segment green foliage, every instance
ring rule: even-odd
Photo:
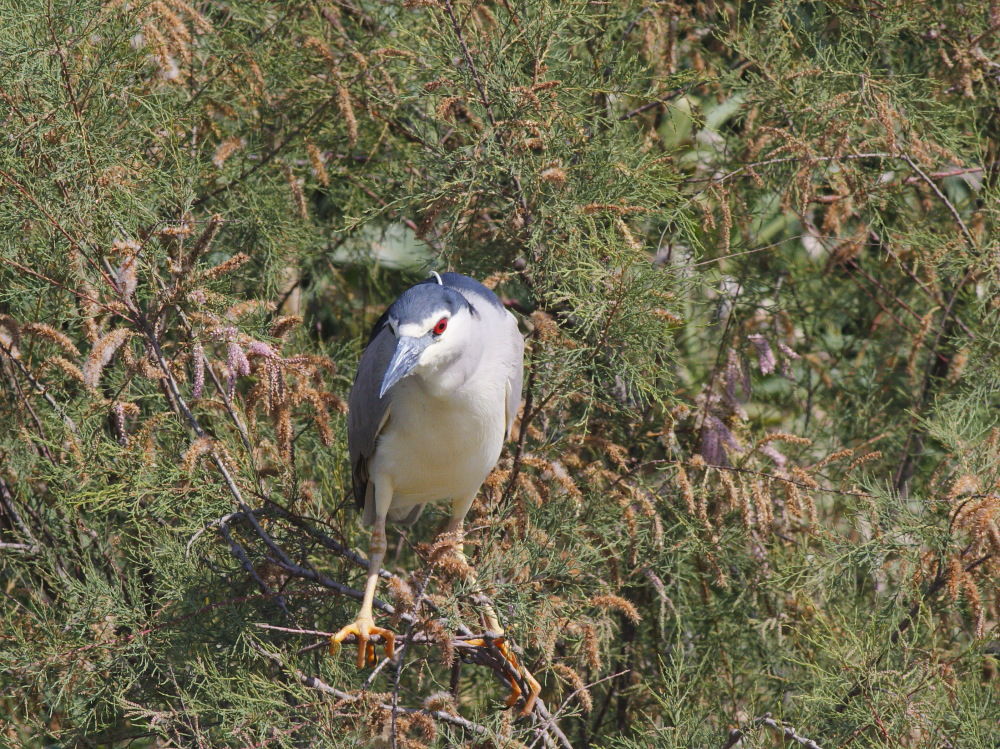
[[[0,731],[10,746],[757,746],[996,747],[1000,560],[997,267],[997,8],[989,2],[586,2],[441,0],[8,2],[0,3],[0,116],[6,129],[0,160]],[[355,616],[367,541],[352,506],[344,413],[355,364],[370,326],[395,294],[433,268],[484,278],[520,318],[529,346],[522,426],[466,521],[475,581],[434,537],[442,509],[391,539],[378,622],[410,638],[400,662],[358,672],[347,654],[329,657],[326,637]],[[527,668],[542,682],[544,705],[524,719],[500,707],[506,691],[489,650],[470,647],[486,592]]]

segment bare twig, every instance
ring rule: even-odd
[[[940,306],[946,305],[943,298],[937,290],[929,286],[915,274],[892,249],[888,242],[884,241],[878,233],[869,227],[869,237],[895,261],[899,267],[929,298]],[[974,332],[957,316],[953,319],[962,329],[965,334],[969,337],[970,341],[976,337]],[[940,176],[941,173],[932,173],[931,177]]]
[[[317,630],[284,627],[263,623],[254,623],[256,627],[269,630],[302,635],[310,635],[328,638],[333,637],[336,633]]]
[[[913,184],[929,177],[932,179],[941,179],[970,174],[985,172],[985,167],[981,166],[961,168],[960,167],[932,172],[924,176],[913,176],[909,177],[904,180],[904,184]]]
[[[484,81],[477,68],[465,39],[461,26],[455,14],[451,0],[444,0],[445,8],[452,24],[453,30],[474,83],[479,93],[481,101],[490,124],[495,131],[497,122],[489,99]],[[512,170],[510,174],[520,206],[525,227],[531,224],[531,215],[519,176]]]
[[[242,567],[255,582],[264,594],[272,596],[285,615],[291,619],[291,615],[287,608],[287,604],[283,596],[276,594],[260,576],[250,561],[242,545],[233,538],[227,524],[220,524],[219,531],[229,546],[233,554],[238,560]]]
[[[765,478],[818,492],[873,499],[877,496],[867,492],[842,490],[830,487],[818,486],[795,480],[790,477],[782,476],[764,471],[760,471],[734,466],[711,465],[711,469]],[[619,476],[611,486],[613,488],[626,479],[644,469],[658,465],[679,465],[691,468],[704,468],[705,464],[696,464],[686,460],[665,458],[647,461],[636,465],[627,472]]]
[[[732,729],[729,733],[726,742],[722,745],[721,749],[731,749],[743,738],[744,734],[740,729]]]
[[[91,297],[76,289],[68,287],[63,283],[41,273],[10,258],[3,258],[0,262],[6,263],[25,274],[49,284],[54,287],[62,289],[73,295],[78,299],[86,301],[111,313],[119,315],[135,325],[135,320],[123,314],[119,308],[113,308],[101,300]],[[0,170],[0,177],[7,177],[6,173]]]
[[[666,104],[681,95],[703,82],[689,84],[691,85],[676,88],[658,98],[633,109],[617,118],[620,121],[625,121],[652,108]]]
[[[903,153],[899,155],[920,177],[929,186],[950,212],[959,226],[968,244],[970,250],[976,251],[976,244],[972,235],[955,206],[947,197],[929,175],[922,171],[919,167],[907,153]]]
[[[37,547],[38,543],[29,527],[22,519],[16,508],[16,503],[8,485],[3,477],[0,475],[0,502],[3,506],[5,514],[9,517],[11,521],[30,542],[27,546]]]
[[[461,27],[455,14],[451,0],[445,0],[444,5],[452,25],[453,30],[474,83],[478,91],[488,119],[491,125],[495,126],[496,122],[484,83],[475,64],[468,46],[463,35]]]
[[[501,495],[501,504],[505,504],[512,497],[516,487],[521,468],[524,449],[529,424],[541,408],[534,406],[534,394],[537,365],[533,352],[529,350],[530,361],[528,367],[528,374],[524,386],[525,398],[518,433],[517,441],[514,448],[510,473],[505,488]],[[535,335],[533,331],[532,335],[533,339]]]
[[[797,733],[796,729],[789,724],[784,722],[778,723],[769,712],[764,715],[752,721],[751,726],[755,727],[763,725],[780,734],[786,739],[794,742],[808,749],[822,749],[819,745],[814,741]],[[734,729],[729,732],[726,742],[722,745],[722,749],[730,749],[746,736],[746,732],[740,729]]]
[[[773,730],[781,733],[783,737],[799,744],[807,749],[822,749],[816,742],[797,733],[793,727],[786,723],[779,723],[772,718],[770,713],[766,713],[763,717],[756,719],[755,723],[767,726]]]
[[[719,177],[695,178],[686,181],[690,183],[705,182],[720,184],[738,175],[759,167],[799,161],[817,163],[875,158],[880,159],[900,158],[928,185],[953,216],[971,250],[976,250],[975,240],[955,206],[934,181],[933,177],[922,170],[907,153],[901,153],[897,156],[884,152],[855,153],[832,156],[792,156],[771,158],[745,164]],[[983,171],[981,167],[933,173],[940,178],[976,171]]]
[[[40,660],[26,665],[24,669],[32,669],[47,664],[55,663],[88,651],[100,648],[108,648],[114,646],[123,646],[137,639],[152,633],[164,630],[169,627],[196,619],[209,612],[218,610],[224,607],[268,599],[268,594],[255,593],[250,595],[238,596],[220,601],[206,604],[186,614],[116,637],[112,644],[104,641],[94,642],[59,653],[47,656]],[[286,595],[309,596],[315,596],[323,591],[290,591]],[[154,618],[168,608],[165,607],[154,615]]]
[[[297,137],[303,133],[331,107],[337,100],[338,95],[334,94],[321,103],[303,122],[294,128],[276,145],[250,167],[245,169],[231,181],[202,196],[195,199],[192,203],[192,207],[197,207],[237,186],[272,161]]]
[[[298,669],[288,666],[279,654],[268,651],[257,643],[251,640],[250,644],[257,652],[277,665],[284,670],[292,673],[301,684],[311,689],[347,702],[353,702],[362,699],[363,695],[352,694],[335,688],[315,676],[310,676]],[[478,735],[485,736],[491,735],[486,727],[456,715],[442,711],[434,711],[417,708],[397,707],[397,711],[409,714],[421,714],[426,715],[436,720],[469,730]],[[380,706],[386,710],[391,710],[392,706],[387,703]]]
[[[84,152],[89,164],[92,178],[96,184],[97,170],[84,125],[83,110],[75,93],[65,53],[57,35],[53,23],[53,9],[51,0],[47,1],[46,23],[60,63],[60,71],[64,87],[71,106],[80,136]]]
[[[889,638],[889,644],[867,664],[868,668],[875,666],[884,658],[890,647],[895,645],[903,635],[912,625],[924,601],[928,601],[944,587],[948,579],[947,568],[939,563],[937,572],[933,580],[929,583],[921,596],[912,603],[907,613],[896,626]],[[840,713],[844,711],[851,700],[861,694],[863,690],[863,685],[862,681],[857,681],[844,698],[835,708],[836,712]],[[988,561],[993,556],[988,554],[966,565],[963,570],[966,574]]]
[[[22,404],[34,423],[36,432],[39,438],[35,446],[41,456],[51,463],[56,464],[53,456],[47,445],[48,441],[43,425],[22,386],[12,370],[4,368],[4,372]],[[13,356],[9,356],[10,361],[19,363]],[[3,347],[4,352],[8,353],[9,349]],[[28,371],[22,366],[23,371]]]
[[[721,184],[738,175],[760,167],[793,162],[806,161],[816,163],[876,158],[881,159],[893,158],[891,154],[883,152],[872,152],[856,154],[844,154],[837,156],[820,156],[806,157],[798,155],[794,156],[771,158],[745,164],[719,177],[714,176],[701,178],[692,178],[685,181],[689,183],[709,182],[715,184]]]
[[[625,670],[603,677],[570,692],[556,711],[552,713],[549,719],[539,727],[542,730],[549,728],[551,723],[567,708],[572,699],[583,691],[588,690],[592,687],[602,683],[624,675],[630,672],[630,668]],[[531,749],[536,746],[539,739],[537,737],[534,743],[528,747]]]
[[[409,623],[405,635],[406,640],[397,651],[397,667],[394,674],[391,708],[391,738],[394,749],[396,744],[396,726],[400,685],[400,680],[408,649],[408,645],[413,635],[413,630],[416,623],[416,618]],[[425,591],[432,575],[432,568],[425,568],[414,598],[413,611],[417,614],[424,596]],[[377,673],[389,659],[384,659],[369,678],[366,685],[372,680]]]
[[[0,550],[4,551],[8,551],[28,553],[34,553],[37,551],[37,547],[30,544],[6,542],[0,542]]]
[[[970,265],[963,277],[952,290],[932,343],[929,347],[931,354],[925,370],[920,392],[911,416],[909,428],[904,446],[902,459],[894,477],[894,485],[902,494],[906,491],[910,476],[914,468],[914,461],[922,442],[919,425],[924,407],[929,401],[936,374],[939,378],[947,368],[948,360],[939,350],[942,340],[950,338],[952,325],[958,324],[958,318],[951,316],[963,288],[969,283],[975,273],[975,265]]]

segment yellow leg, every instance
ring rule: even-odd
[[[371,535],[369,554],[369,570],[361,609],[355,622],[344,627],[331,639],[330,648],[331,654],[336,654],[344,640],[353,635],[356,639],[358,648],[356,664],[359,669],[375,660],[375,649],[370,640],[373,635],[381,636],[385,644],[385,655],[391,659],[394,654],[394,635],[390,630],[375,626],[372,612],[374,599],[382,563],[386,550],[385,515],[377,515]]]
[[[482,604],[482,613],[486,632],[490,634],[490,639],[471,640],[468,644],[483,647],[495,646],[501,655],[510,665],[514,673],[520,675],[529,686],[529,694],[525,696],[516,678],[509,674],[505,675],[511,691],[505,703],[508,708],[513,707],[524,696],[524,704],[520,712],[523,717],[530,714],[541,691],[541,685],[526,668],[522,666],[514,653],[505,643],[504,632],[492,604],[487,601]],[[446,532],[456,537],[456,551],[464,562],[464,512],[459,516],[453,516],[449,522]]]

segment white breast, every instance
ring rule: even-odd
[[[506,378],[503,373],[485,371],[444,397],[433,396],[418,377],[407,378],[395,386],[389,420],[380,437],[372,471],[373,475],[388,477],[394,489],[392,509],[398,511],[409,506],[442,500],[465,500],[473,497],[499,458],[505,433],[505,396]]]

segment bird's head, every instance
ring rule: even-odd
[[[441,375],[461,359],[471,364],[470,357],[480,349],[481,342],[477,341],[473,329],[477,313],[464,296],[455,290],[433,282],[417,284],[402,294],[387,311],[387,324],[397,340],[393,356],[385,372],[380,390],[380,398],[395,384],[409,375],[418,374],[429,380]]]

